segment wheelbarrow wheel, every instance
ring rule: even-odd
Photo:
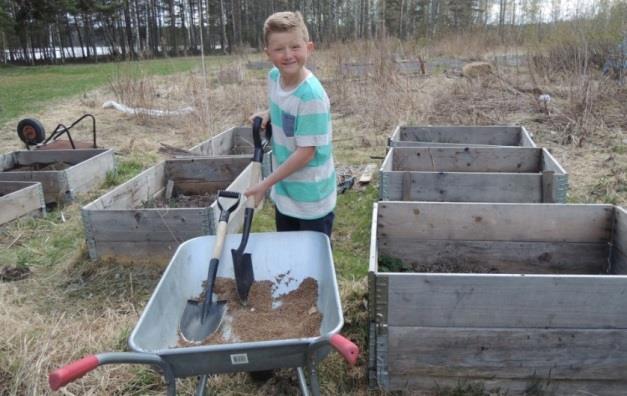
[[[18,122],[17,128],[17,132],[19,137],[25,144],[30,145],[35,145],[44,141],[45,137],[45,131],[43,125],[37,119],[31,118],[25,118]]]
[[[254,382],[259,383],[264,383],[270,379],[274,376],[274,370],[264,370],[260,371],[252,371],[248,373],[250,377]]]

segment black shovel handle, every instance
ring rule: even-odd
[[[217,204],[220,210],[219,222],[224,222],[228,223],[229,218],[231,213],[238,207],[241,199],[241,193],[223,190],[219,190],[218,193]],[[232,204],[225,209],[221,203],[220,198],[227,198],[236,199],[235,203]]]

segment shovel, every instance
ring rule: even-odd
[[[238,295],[242,304],[246,305],[250,289],[254,281],[254,276],[251,253],[244,253],[247,243],[253,218],[255,205],[255,200],[253,196],[247,197],[242,238],[239,247],[231,250],[236,284]],[[252,128],[254,145],[254,152],[251,171],[250,186],[260,182],[261,178],[261,166],[263,158],[263,149],[260,132],[262,121],[262,117],[255,117]],[[271,136],[271,127],[269,121],[266,128],[266,136]]]
[[[179,324],[180,333],[185,340],[192,342],[197,342],[202,341],[216,331],[220,325],[226,308],[226,301],[222,300],[214,302],[213,290],[220,257],[221,257],[230,214],[236,209],[240,201],[240,193],[225,191],[218,191],[217,204],[220,210],[220,216],[213,251],[210,262],[206,284],[207,286],[204,299],[202,304],[197,300],[192,299],[188,300]],[[236,199],[236,201],[226,209],[222,206],[221,198],[225,198]]]

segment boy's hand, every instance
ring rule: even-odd
[[[270,111],[267,110],[259,112],[253,114],[249,119],[250,122],[253,123],[255,117],[261,117],[262,119],[262,123],[261,125],[262,129],[265,129],[270,118],[269,117],[269,112]]]
[[[263,182],[255,185],[246,190],[244,193],[245,196],[248,197],[252,196],[254,199],[254,207],[256,208],[265,198],[266,193],[267,189],[264,184]]]

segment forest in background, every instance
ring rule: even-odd
[[[340,41],[394,37],[404,40],[428,41],[462,33],[483,34],[487,40],[515,45],[525,42],[541,43],[561,36],[553,34],[574,21],[581,22],[585,28],[581,32],[593,56],[603,61],[622,40],[626,30],[627,2],[622,0],[386,0],[89,0],[0,0],[0,62],[15,64],[59,64],[78,61],[129,60],[199,54],[203,49],[205,53],[242,53],[263,48],[260,34],[264,20],[270,13],[282,10],[300,10],[307,21],[313,41],[320,45]],[[561,38],[565,40],[582,39],[568,32]]]

